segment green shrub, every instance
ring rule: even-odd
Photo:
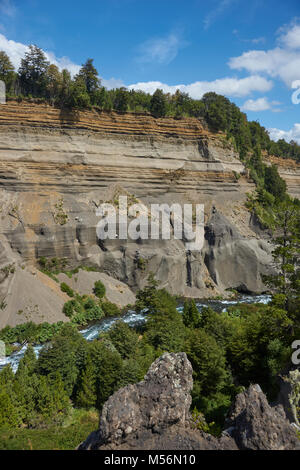
[[[60,284],[60,289],[61,287],[62,292],[64,292],[70,297],[74,297],[74,293],[73,289],[70,288],[67,284],[63,282],[63,283]]]
[[[101,306],[106,317],[119,317],[121,314],[121,312],[118,306],[112,302],[106,301],[107,302],[102,302]]]
[[[99,280],[100,281],[96,281],[94,287],[94,292],[97,297],[101,299],[105,296],[106,290],[104,284]]]

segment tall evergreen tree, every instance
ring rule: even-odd
[[[184,302],[183,317],[183,321],[185,325],[186,326],[190,328],[196,328],[200,326],[201,316],[193,299]]]
[[[275,223],[275,232],[273,238],[273,243],[275,247],[273,251],[273,257],[277,271],[276,275],[264,276],[265,283],[274,289],[277,294],[281,294],[283,305],[287,310],[300,311],[300,205],[295,201],[288,199],[274,207]]]
[[[80,78],[82,79],[86,87],[87,92],[90,96],[91,95],[100,89],[101,81],[99,77],[97,69],[94,67],[93,63],[93,59],[89,58],[82,66],[77,76],[75,79],[79,77]]]
[[[81,407],[89,409],[89,408],[97,406],[96,405],[97,396],[96,391],[96,374],[95,367],[89,355],[87,359],[86,365],[81,374],[79,381],[79,386],[76,398],[76,404]]]
[[[46,87],[47,98],[52,102],[54,102],[57,98],[61,89],[62,85],[62,75],[59,70],[57,66],[53,64],[50,64],[47,71],[46,76]]]
[[[123,359],[128,359],[131,357],[135,356],[136,351],[138,346],[138,334],[124,322],[120,320],[116,322],[110,330],[108,334],[113,344],[117,350],[121,355]]]
[[[157,118],[166,116],[167,106],[166,98],[162,90],[158,89],[154,92],[154,93],[151,99],[150,106],[150,112]]]
[[[114,102],[114,109],[117,111],[122,112],[126,112],[128,107],[128,93],[124,87],[120,87],[122,88],[116,90],[116,94]]]
[[[29,45],[29,51],[25,53],[25,57],[21,61],[21,65],[18,72],[22,92],[25,94],[30,94],[38,97],[45,96],[46,92],[47,82],[47,72],[50,64],[47,59],[44,53],[40,48],[35,45]]]

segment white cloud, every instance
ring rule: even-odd
[[[213,8],[206,16],[204,20],[204,29],[208,29],[216,20],[218,17],[222,15],[224,11],[237,1],[238,0],[221,0],[218,5]]]
[[[241,108],[244,111],[260,111],[271,110],[275,112],[281,111],[276,108],[273,107],[281,104],[280,102],[276,101],[269,101],[267,97],[263,97],[255,100],[251,99],[247,100],[243,105]]]
[[[248,40],[254,44],[264,43],[266,39],[264,38],[266,37],[257,37],[259,38],[255,38]],[[245,41],[247,41],[246,39]]]
[[[112,79],[107,79],[101,78],[101,82],[102,86],[103,86],[109,90],[123,87],[127,87],[121,79],[110,78]]]
[[[60,70],[65,69],[69,70],[71,74],[73,76],[78,73],[81,67],[81,66],[74,63],[67,57],[65,57],[57,58],[54,53],[45,51],[45,54],[48,60],[53,64],[57,66]]]
[[[300,123],[295,123],[292,129],[291,129],[287,131],[281,130],[282,129],[272,128],[268,129],[271,139],[277,141],[280,139],[285,139],[288,143],[292,140],[296,141],[300,146]]]
[[[3,34],[0,34],[0,50],[6,52],[16,69],[19,67],[21,60],[22,56],[23,58],[26,52],[27,52],[28,48],[27,46],[21,43],[16,42],[12,40],[8,40]]]
[[[0,50],[5,51],[10,58],[15,68],[18,69],[20,65],[21,61],[28,49],[27,45],[7,39],[3,34],[0,34]],[[80,66],[74,63],[67,57],[57,58],[53,52],[44,51],[47,58],[50,62],[58,66],[61,70],[64,68],[68,69],[73,76],[79,72]]]
[[[284,81],[286,85],[291,86],[292,82],[300,78],[300,53],[294,51],[286,50],[278,47],[267,51],[250,51],[243,53],[240,57],[231,58],[228,65],[233,69],[238,69],[240,70],[245,69],[251,73],[265,73],[273,77],[277,77]]]
[[[206,81],[199,81],[187,85],[181,84],[171,86],[158,81],[146,82],[141,82],[130,85],[126,88],[130,89],[141,90],[152,94],[158,88],[162,89],[164,92],[175,93],[177,89],[188,94],[195,99],[199,99],[206,93],[212,91],[221,94],[234,97],[243,97],[248,95],[254,91],[265,92],[271,90],[273,85],[271,81],[257,75],[241,78],[243,79],[233,78],[227,78],[219,79],[210,82]]]
[[[279,42],[280,42],[286,47],[292,49],[299,49],[300,47],[300,25],[294,22],[293,21],[290,25],[282,27],[279,31],[281,32],[281,34],[279,38]]]
[[[10,0],[0,0],[0,13],[1,15],[5,15],[11,17],[12,17],[15,15],[16,11],[16,9],[12,1]]]
[[[8,40],[3,34],[0,34],[0,49],[6,52],[14,66],[16,70],[19,68],[21,61],[25,54],[28,50],[28,46],[21,43],[16,42],[12,40]],[[44,51],[47,58],[51,63],[56,65],[60,70],[65,69],[69,70],[72,75],[73,76],[79,72],[81,66],[73,62],[67,57],[63,57],[57,58],[53,52]],[[109,79],[101,79],[102,85],[109,89],[125,86],[122,80],[113,78]]]
[[[242,42],[256,44],[263,43],[266,41],[265,37],[258,37],[250,39],[247,39],[240,37],[239,30],[235,29],[232,32],[237,38],[240,42]]]
[[[170,33],[169,35],[164,37],[158,38],[153,38],[148,40],[139,46],[138,49],[139,53],[138,54],[137,61],[144,64],[151,63],[155,62],[161,64],[169,64],[177,55],[179,50],[186,46],[187,42],[182,39],[180,34],[176,33]]]
[[[278,40],[281,45],[269,50],[253,50],[245,52],[240,56],[231,58],[229,61],[229,65],[231,69],[243,70],[244,69],[251,73],[265,73],[270,76],[280,78],[289,88],[294,80],[300,79],[300,25],[293,23],[292,24],[281,29],[281,34]]]

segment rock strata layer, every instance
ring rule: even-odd
[[[0,106],[0,245],[0,301],[4,307],[0,325],[21,323],[31,318],[37,321],[47,318],[47,310],[54,312],[49,317],[49,322],[55,319],[54,310],[65,300],[52,289],[47,293],[56,296],[53,305],[39,300],[39,315],[34,314],[31,300],[25,299],[18,308],[19,314],[9,305],[11,293],[17,290],[16,280],[22,277],[22,273],[14,276],[10,267],[14,266],[15,273],[25,266],[37,266],[41,257],[58,260],[67,259],[69,269],[82,265],[93,266],[107,276],[127,285],[132,292],[117,301],[124,306],[128,298],[132,301],[135,291],[145,285],[149,272],[153,272],[161,285],[174,294],[190,297],[210,297],[225,293],[224,289],[231,287],[250,292],[262,292],[264,288],[260,276],[261,267],[271,266],[272,261],[267,241],[260,241],[261,234],[244,206],[247,196],[254,188],[237,153],[223,135],[210,133],[202,121],[195,119],[158,119],[145,115],[108,113],[93,111],[66,112],[44,104],[9,102]],[[103,201],[113,204],[117,211],[119,195],[126,195],[130,206],[138,201],[150,208],[150,203],[169,204],[204,204],[205,213],[206,237],[203,251],[188,253],[182,240],[108,240],[101,242],[97,239],[96,228],[99,218],[95,211]],[[88,278],[80,285],[90,285]]]

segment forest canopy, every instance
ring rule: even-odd
[[[129,90],[124,87],[118,89],[108,90],[102,86],[99,74],[93,63],[93,59],[88,58],[74,78],[67,69],[60,71],[58,67],[48,61],[43,51],[35,45],[30,45],[21,62],[19,69],[15,69],[9,57],[4,51],[0,51],[0,80],[4,81],[6,86],[7,98],[28,99],[38,99],[61,108],[80,109],[89,109],[93,107],[102,111],[108,111],[142,113],[149,113],[157,118],[164,117],[173,117],[179,119],[183,117],[192,117],[204,120],[212,131],[222,131],[232,141],[242,160],[246,160],[252,153],[259,155],[262,151],[274,156],[293,159],[300,162],[300,147],[295,141],[287,142],[283,139],[274,142],[270,138],[267,130],[256,121],[249,122],[246,115],[233,103],[225,97],[212,92],[207,93],[200,99],[193,99],[186,93],[177,90],[174,94],[166,93],[158,89],[152,95],[139,90]]]

